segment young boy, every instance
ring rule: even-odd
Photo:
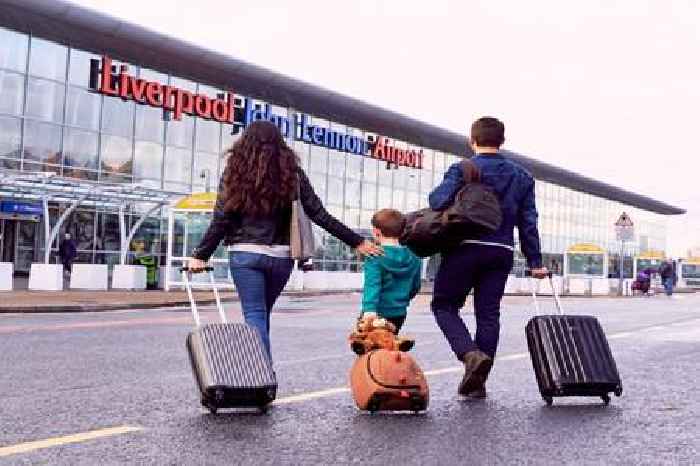
[[[382,209],[374,214],[372,219],[373,233],[374,238],[380,243],[384,251],[384,256],[368,257],[364,266],[364,288],[362,304],[362,310],[363,316],[369,313],[374,313],[395,325],[397,334],[406,319],[407,308],[411,299],[417,294],[421,286],[421,261],[407,248],[399,244],[399,239],[405,224],[405,217],[399,212],[392,209]]]

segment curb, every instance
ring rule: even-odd
[[[156,303],[125,303],[103,304],[95,305],[91,304],[69,305],[47,305],[25,306],[0,306],[0,314],[21,314],[44,313],[72,313],[95,312],[103,312],[121,310],[143,310],[178,307],[190,307],[189,300],[183,300],[181,301],[175,301]],[[283,296],[302,297],[313,297],[361,292],[361,290],[317,290],[319,291],[299,292],[289,291],[281,293]],[[196,304],[206,306],[215,304],[215,299],[210,299],[198,300]],[[237,295],[229,298],[222,298],[223,303],[239,302]]]

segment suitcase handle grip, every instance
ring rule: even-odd
[[[564,314],[561,304],[560,298],[555,286],[553,279],[553,275],[552,271],[548,271],[547,275],[548,279],[559,316]],[[531,292],[536,313],[539,315],[541,313],[533,281],[532,273],[529,269],[525,271],[525,276],[529,277],[530,285]]]
[[[192,313],[196,328],[200,326],[201,322],[196,302],[193,294],[192,285],[190,279],[190,275],[194,273],[200,273],[191,271],[189,267],[182,267],[180,269],[183,281],[190,303]],[[210,266],[206,266],[201,270],[208,272],[210,285],[211,285],[219,315],[222,323],[226,323],[227,319],[221,301],[218,287],[215,281],[214,273],[214,267]]]

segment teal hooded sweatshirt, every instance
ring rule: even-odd
[[[364,264],[364,288],[362,306],[362,312],[374,312],[383,317],[396,317],[406,315],[409,302],[418,292],[421,286],[421,261],[407,248],[402,246],[384,245],[384,256],[369,257]]]

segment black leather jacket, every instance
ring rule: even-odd
[[[269,216],[252,216],[231,212],[224,212],[223,199],[219,195],[214,210],[212,220],[202,240],[193,252],[192,257],[206,261],[211,256],[218,246],[222,238],[226,246],[239,243],[269,245],[289,245],[290,241],[289,234],[290,230],[291,206],[281,209]],[[304,211],[313,222],[353,248],[357,246],[365,239],[350,229],[327,212],[322,203],[314,191],[305,173],[299,168],[300,198]],[[219,184],[219,194],[222,190],[223,185]]]

